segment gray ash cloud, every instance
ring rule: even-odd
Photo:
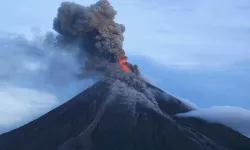
[[[112,63],[119,63],[120,60],[127,60],[127,57],[123,48],[123,44],[124,38],[123,34],[125,31],[125,26],[121,24],[116,23],[114,20],[117,13],[107,0],[101,0],[96,3],[89,6],[83,6],[79,4],[72,2],[62,2],[60,7],[58,8],[58,12],[56,18],[54,19],[53,26],[54,30],[59,33],[60,44],[66,44],[78,41],[79,46],[81,47],[82,55],[87,56],[87,60],[84,65],[84,69],[89,70],[97,68],[95,67],[100,65],[105,66],[105,62]],[[136,74],[140,74],[139,71],[138,66],[126,62],[126,66],[128,66],[132,72]]]

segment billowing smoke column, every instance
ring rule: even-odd
[[[130,71],[139,74],[139,71],[137,65],[133,65],[127,62],[127,57],[123,48],[123,41],[124,39],[123,34],[125,31],[125,26],[114,21],[115,16],[117,13],[110,4],[107,0],[101,0],[94,4],[87,7],[71,2],[62,2],[60,7],[58,8],[58,12],[57,16],[54,20],[53,25],[54,30],[60,34],[62,41],[66,42],[66,43],[74,41],[80,41],[81,49],[85,55],[88,55],[88,59],[85,65],[86,69],[93,69],[97,65],[104,63],[102,62],[114,63],[118,63],[124,71]]]

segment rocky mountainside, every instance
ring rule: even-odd
[[[101,0],[89,6],[84,6],[71,2],[63,2],[58,9],[57,15],[53,23],[53,29],[59,34],[55,36],[48,34],[48,43],[52,43],[56,48],[67,47],[68,44],[73,44],[81,50],[78,54],[79,61],[82,67],[81,74],[82,78],[88,77],[90,73],[98,71],[102,74],[99,81],[89,88],[59,107],[49,112],[43,116],[19,128],[4,134],[0,136],[0,150],[250,150],[250,139],[227,127],[219,124],[212,124],[196,118],[179,118],[175,114],[189,112],[194,109],[178,99],[166,93],[160,89],[146,82],[141,76],[138,66],[128,62],[123,45],[125,26],[115,22],[115,16],[117,13],[107,0]]]
[[[193,109],[176,98],[170,95],[146,82],[139,79],[133,79],[133,82],[110,77],[101,80],[66,103],[37,119],[22,127],[0,136],[0,149],[3,150],[250,150],[250,139],[227,127],[219,124],[212,124],[196,118],[177,118],[175,114],[189,111]],[[132,76],[127,75],[127,79]]]

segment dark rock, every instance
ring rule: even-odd
[[[174,117],[178,124],[188,127],[191,129],[194,129],[204,135],[215,141],[219,144],[223,146],[228,148],[230,150],[250,150],[250,140],[249,138],[244,136],[230,128],[220,124],[216,123],[208,123],[207,121],[197,118],[191,117],[185,118],[187,117]]]
[[[147,83],[145,89],[138,90],[138,87],[131,86],[121,80],[111,79],[100,81],[85,91],[75,97],[66,103],[24,126],[0,136],[0,150],[227,150],[246,150],[250,145],[250,139],[229,128],[222,125],[211,124],[197,119],[188,118],[184,120],[174,116],[175,114],[189,111],[193,109],[172,96],[170,96],[163,91]]]

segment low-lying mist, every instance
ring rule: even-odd
[[[0,108],[0,133],[5,132],[28,122],[36,118],[68,100],[80,92],[92,85],[95,81],[95,79],[83,79],[79,80],[79,74],[81,67],[78,62],[77,55],[78,51],[76,47],[72,46],[65,47],[60,49],[55,46],[55,42],[53,39],[49,39],[47,35],[36,35],[31,40],[21,35],[9,34],[3,34],[0,38],[0,99],[1,103]]]

